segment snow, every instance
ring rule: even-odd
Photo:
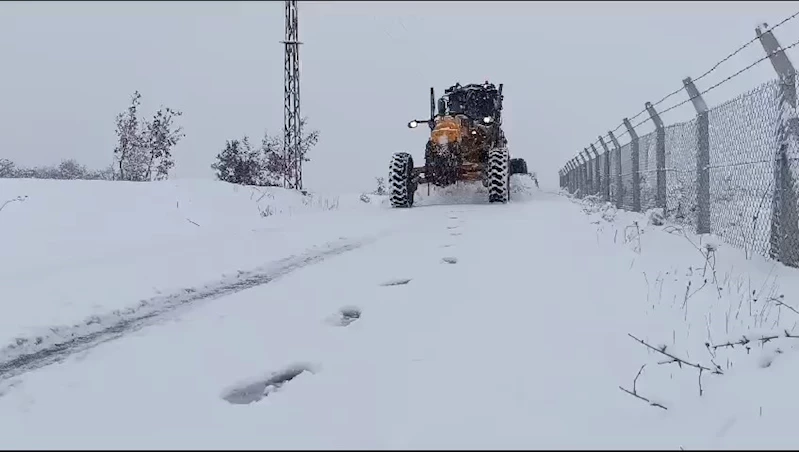
[[[0,350],[0,444],[7,448],[292,448],[472,448],[659,448],[795,448],[796,439],[790,426],[794,403],[792,384],[799,366],[792,337],[710,352],[706,345],[795,333],[799,306],[798,272],[738,250],[713,237],[697,237],[666,221],[662,226],[653,213],[635,214],[533,188],[532,180],[514,175],[512,201],[509,205],[488,205],[484,190],[461,186],[430,193],[422,186],[413,209],[390,209],[382,196],[356,194],[321,196],[200,181],[144,183],[0,180],[1,200],[28,194],[0,211],[0,238],[4,252],[0,265],[0,344],[30,337],[26,345]],[[146,323],[65,353],[56,362],[15,371],[2,367],[7,360],[53,347],[67,333],[80,337],[104,331],[84,321],[99,316],[103,328],[141,313],[154,313]],[[658,363],[668,358],[635,341],[629,334],[686,362],[722,372],[702,371],[702,396],[697,368]],[[644,363],[634,387],[639,395],[668,408],[656,408],[626,393]],[[188,288],[201,297],[168,298]]]
[[[141,183],[93,181],[55,181],[0,179],[0,194],[8,197],[29,196],[24,202],[11,203],[1,212],[0,235],[3,239],[3,258],[0,262],[0,306],[6,314],[0,317],[0,347],[16,339],[48,335],[51,326],[71,326],[88,318],[126,308],[144,300],[189,288],[305,250],[308,243],[320,244],[349,236],[361,236],[391,225],[374,214],[351,224],[336,220],[320,228],[318,222],[346,216],[349,221],[372,206],[350,196],[347,213],[340,212],[341,197],[307,196],[282,190],[239,187],[218,182],[196,181]]]

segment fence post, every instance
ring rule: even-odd
[[[572,175],[572,170],[571,163],[567,161],[566,166],[566,186],[567,190],[571,193],[573,192]]]
[[[602,181],[600,167],[600,156],[596,149],[594,144],[591,144],[590,147],[594,155],[594,163],[593,167],[595,175],[594,195],[599,195],[602,191],[601,185]]]
[[[591,154],[588,150],[588,148],[584,148],[583,150],[585,157],[586,164],[585,165],[585,171],[588,176],[588,194],[593,195],[596,190],[596,182],[594,179],[594,166],[597,164],[591,158]]]
[[[651,103],[647,102],[645,106],[656,128],[656,174],[657,178],[656,183],[656,207],[662,209],[665,216],[666,204],[666,190],[667,192],[665,164],[666,159],[665,152],[665,127],[659,115]]]
[[[587,189],[587,180],[585,168],[587,163],[584,157],[581,153],[578,153],[577,159],[578,159],[579,170],[580,180],[580,191],[581,197],[584,197],[585,193]]]
[[[572,181],[573,187],[572,194],[576,193],[579,189],[580,178],[579,177],[579,167],[574,158],[570,160],[572,168]]]
[[[570,191],[570,177],[569,166],[568,162],[567,162],[564,167],[564,188],[568,191]]]
[[[570,160],[570,161],[573,167],[572,174],[573,172],[573,180],[574,188],[573,193],[575,193],[576,194],[579,190],[580,183],[579,166],[577,162],[576,157]]]
[[[604,166],[603,173],[604,171],[603,181],[604,185],[603,186],[604,198],[605,202],[610,202],[610,152],[608,147],[603,138],[604,137],[599,136],[599,141],[601,145],[604,150]]]
[[[796,85],[796,71],[774,35],[770,30],[763,32],[758,26],[755,31],[770,61],[780,80],[780,122],[778,127],[775,172],[770,255],[786,265],[799,267],[799,215],[797,211],[797,196],[794,180],[790,166],[790,159],[795,157],[797,149],[790,149],[799,137],[799,119],[796,115],[797,100]]]
[[[568,161],[572,167],[572,194],[576,193],[580,188],[579,183],[580,185],[580,175],[577,171],[577,165],[574,161],[574,158]]]
[[[621,210],[623,206],[623,194],[624,190],[623,187],[622,178],[621,147],[617,139],[612,131],[610,131],[609,136],[615,148],[616,152],[616,185],[617,189],[616,196],[616,207]]]
[[[571,193],[572,189],[571,180],[571,166],[569,162],[567,162],[564,169],[565,173],[565,188]]]
[[[585,156],[585,173],[588,179],[588,193],[593,195],[595,191],[596,186],[596,182],[594,179],[594,168],[596,165],[596,161],[591,162],[591,154],[588,150],[588,148],[583,148],[583,153]]]
[[[566,166],[565,166],[563,171],[567,174],[564,175],[564,182],[566,185],[566,189],[570,194],[571,192],[571,165],[569,165],[569,162],[566,162]]]
[[[584,187],[584,191],[587,195],[590,191],[590,186],[591,182],[590,177],[590,161],[586,158],[585,149],[584,151],[577,153],[584,165],[580,168],[583,172],[584,182],[585,180]]]
[[[683,81],[686,90],[692,102],[697,113],[697,152],[696,156],[697,174],[697,221],[696,226],[698,234],[706,234],[711,232],[710,215],[710,188],[709,167],[710,163],[709,154],[709,121],[708,108],[704,100],[690,77],[686,77]]]
[[[632,211],[637,212],[641,212],[640,187],[640,163],[639,138],[634,128],[631,124],[628,118],[624,118],[623,122],[631,138],[631,145],[632,181]]]

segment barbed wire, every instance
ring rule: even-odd
[[[712,90],[754,67],[758,64],[770,58],[777,53],[786,51],[798,45],[799,45],[799,40],[798,40],[787,46],[781,47],[761,58],[719,82],[700,92],[695,96],[693,96],[688,99],[673,106],[665,110],[660,114],[664,114],[667,112],[679,107]]]
[[[662,115],[677,108],[714,89],[729,81],[779,52],[784,51],[799,45],[799,39],[787,47],[782,47],[776,51],[772,52],[708,88],[694,96],[662,111],[658,114]],[[700,80],[712,73],[725,62],[758,40],[760,36],[756,36],[716,63],[708,70],[699,76],[691,80],[695,82]],[[799,16],[799,10],[797,12],[787,17],[772,27],[766,31],[772,32],[776,29]],[[656,102],[652,104],[652,107],[656,107],[673,96],[683,92],[684,86],[668,94]],[[644,109],[632,117],[627,119],[630,123],[648,111],[645,107]],[[635,129],[649,121],[652,117],[648,117],[632,126]],[[626,130],[616,136],[617,140],[630,133]],[[615,134],[620,128],[624,126],[623,122],[611,131]],[[610,139],[610,134],[600,136],[601,139]],[[599,138],[591,144],[594,145],[601,144]]]

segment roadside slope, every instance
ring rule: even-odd
[[[200,289],[204,285],[250,271],[329,243],[366,236],[391,226],[378,213],[380,202],[362,203],[356,195],[346,197],[304,196],[300,193],[276,188],[243,187],[220,182],[187,180],[145,183],[0,179],[0,193],[5,197],[28,196],[24,201],[9,203],[0,214],[0,313],[0,349],[21,342],[33,343],[45,339],[71,339],[80,328],[88,330],[101,319],[129,314],[154,300]]]

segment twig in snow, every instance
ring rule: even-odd
[[[637,389],[636,387],[638,378],[639,378],[646,364],[642,365],[633,381],[633,387],[632,391],[629,390],[621,386],[618,388],[626,393],[646,402],[651,406],[658,407],[662,409],[667,410],[665,406],[656,402],[653,402],[649,399],[642,396],[637,393]]]
[[[715,361],[716,355],[710,345],[710,343],[705,342],[706,350],[707,350],[711,357],[710,361],[713,366],[714,366],[716,370],[720,371],[722,367],[718,365]]]
[[[0,211],[1,211],[9,204],[13,202],[22,202],[26,200],[28,196],[24,195],[25,196],[18,196],[14,198],[7,200],[1,205],[0,206]]]
[[[633,381],[633,392],[637,393],[637,381],[640,376],[642,373],[646,365],[645,363],[644,365],[642,365]]]
[[[654,347],[642,340],[637,338],[631,334],[628,333],[629,336],[643,345],[671,359],[657,363],[660,365],[665,364],[677,363],[681,369],[683,364],[698,369],[699,375],[698,374],[699,394],[701,397],[703,394],[702,379],[701,381],[703,371],[709,371],[714,374],[722,375],[723,373],[720,367],[714,363],[717,369],[713,370],[704,366],[686,361],[670,353],[666,352],[666,344],[659,348]]]
[[[684,302],[682,306],[683,309],[685,309],[687,302],[687,301],[689,297],[690,287],[692,283],[690,279],[687,284],[685,293],[684,298]]]
[[[631,241],[631,237],[627,234],[627,230],[634,227],[636,232],[635,238],[637,243],[634,249],[634,252],[641,254],[641,242],[640,237],[641,233],[639,225],[636,220],[632,225],[628,225],[625,229],[625,242]]]
[[[699,394],[700,398],[703,394],[702,381],[702,375],[703,369],[700,368],[698,374],[698,378]]]
[[[689,362],[678,357],[666,351],[666,347],[665,345],[660,348],[655,347],[629,333],[627,334],[636,341],[650,349],[655,351],[671,359],[670,360],[661,362],[658,364],[664,364],[677,363],[681,368],[683,364],[701,370],[705,370],[710,371],[716,373],[722,373],[717,370],[715,371],[699,364]]]
[[[708,266],[711,268],[713,276],[713,281],[717,286],[717,292],[721,292],[719,287],[716,275],[716,261],[715,252],[717,249],[715,245],[710,244],[706,244],[702,247],[701,247],[694,243],[681,228],[678,232],[700,253],[705,260],[703,271],[703,277],[705,277]],[[720,293],[719,294],[718,293],[720,299]]]
[[[758,338],[754,339],[750,339],[745,336],[738,340],[721,344],[714,345],[706,344],[709,349],[715,350],[721,348],[733,348],[736,346],[746,346],[752,342],[760,342],[761,345],[782,337],[787,338],[799,339],[799,336],[793,335],[786,329],[783,336],[775,335],[765,336]]]
[[[796,309],[791,306],[786,304],[780,300],[780,298],[784,298],[784,295],[780,295],[777,299],[777,297],[770,297],[768,301],[771,301],[781,306],[785,307],[793,312],[797,314],[799,314],[799,310]]]
[[[707,285],[707,279],[704,279],[702,285],[693,292],[688,295],[686,289],[686,298],[683,307],[685,307],[685,303],[687,303],[687,300],[694,296],[697,293]],[[689,283],[688,287],[690,287],[690,280]]]
[[[200,225],[188,218],[185,219],[192,224],[193,224],[198,227],[200,227]]]

